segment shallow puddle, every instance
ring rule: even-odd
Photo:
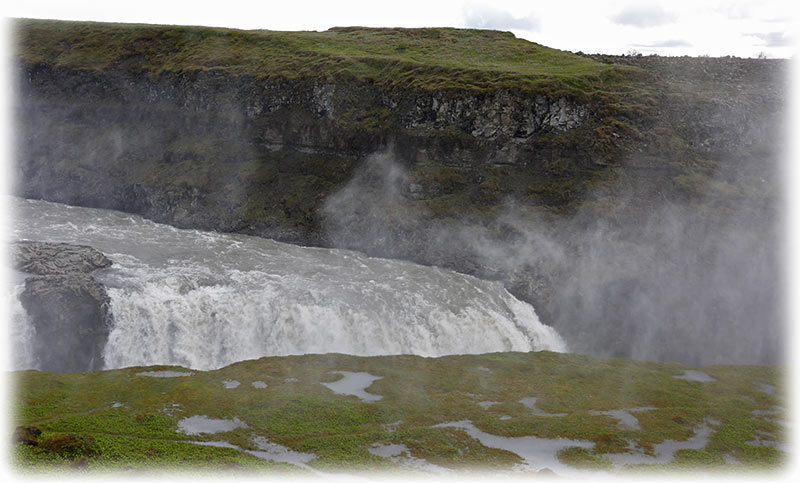
[[[518,401],[530,409],[531,409],[533,414],[539,416],[556,417],[560,417],[567,416],[567,413],[548,413],[541,410],[536,406],[537,397],[525,397]]]
[[[712,382],[716,381],[716,379],[703,372],[695,370],[685,370],[683,375],[673,376],[674,378],[697,382]]]
[[[242,451],[262,459],[271,461],[289,463],[315,471],[307,463],[314,459],[315,455],[307,453],[298,452],[284,446],[268,441],[265,437],[257,436],[251,440],[259,450],[247,450],[226,441],[196,441],[190,442],[193,444],[234,449]]]
[[[412,456],[407,446],[403,444],[379,444],[377,443],[367,450],[374,455],[389,459],[403,467],[412,470],[418,470],[436,473],[451,473],[452,470],[430,463],[423,459]]]
[[[365,390],[376,380],[383,378],[379,376],[374,376],[365,372],[333,371],[331,372],[341,374],[345,377],[337,381],[328,383],[320,383],[338,394],[349,395],[353,395],[365,401],[376,401],[382,399],[382,396],[368,393]]]
[[[771,447],[788,453],[790,450],[788,443],[776,440],[772,434],[761,430],[756,431],[755,439],[747,441],[745,443],[752,446]]]
[[[215,447],[236,449],[241,451],[245,451],[238,446],[237,446],[225,441],[191,441],[190,443],[203,446],[208,446]]]
[[[595,447],[592,441],[574,440],[564,438],[550,439],[533,436],[511,437],[503,437],[484,432],[473,425],[470,420],[439,424],[434,427],[450,427],[463,429],[472,437],[480,441],[483,446],[500,449],[515,453],[523,459],[525,469],[536,471],[547,468],[559,475],[567,476],[586,473],[560,462],[557,457],[557,453],[563,449],[571,447],[579,447],[589,449]]]
[[[775,409],[763,410],[753,410],[752,413],[755,418],[771,422],[782,426],[786,428],[791,428],[792,426],[790,422],[784,419],[780,419],[772,416],[782,416],[786,414],[786,409],[782,407],[778,406],[774,406]]]
[[[771,395],[774,395],[776,389],[773,385],[765,383],[758,383],[758,391]]]
[[[195,374],[194,372],[165,370],[160,371],[149,371],[136,373],[137,376],[154,377],[166,378],[177,377],[182,377],[191,376]]]
[[[654,407],[638,407],[625,410],[590,411],[591,414],[596,415],[604,415],[618,420],[618,427],[627,430],[640,430],[639,420],[631,413],[658,409]]]
[[[695,435],[684,441],[668,440],[653,445],[654,456],[647,455],[641,452],[635,453],[605,454],[601,456],[610,460],[616,466],[620,466],[634,464],[662,464],[667,463],[673,459],[676,452],[682,449],[693,449],[697,450],[705,448],[708,443],[713,430],[712,425],[720,423],[712,420],[709,420],[694,428]]]
[[[214,419],[204,415],[197,415],[192,417],[184,418],[178,422],[178,432],[190,435],[225,432],[231,431],[238,428],[248,428],[246,424],[237,418],[231,420],[221,419]]]
[[[752,414],[758,416],[765,416],[776,415],[781,414],[786,411],[785,408],[775,407],[775,409],[763,410],[754,410],[753,409]]]
[[[260,436],[255,436],[252,441],[259,450],[247,450],[247,452],[260,458],[272,461],[289,463],[306,468],[311,469],[307,463],[317,457],[313,454],[295,451],[289,448],[276,443],[271,442],[265,438]]]
[[[382,426],[384,431],[391,433],[396,432],[400,424],[404,423],[401,419],[397,421],[392,423],[383,424]]]

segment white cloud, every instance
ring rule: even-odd
[[[750,33],[746,35],[754,37],[762,40],[764,46],[771,47],[785,47],[794,45],[794,41],[792,37],[783,32],[771,32],[767,33]]]
[[[691,43],[684,40],[674,39],[657,41],[651,43],[645,44],[632,44],[636,47],[655,48],[685,47],[690,47],[693,45]]]
[[[753,10],[752,5],[748,2],[727,2],[721,4],[713,10],[730,20],[743,20],[753,17]]]
[[[618,13],[609,18],[615,23],[623,25],[628,25],[642,28],[659,26],[675,22],[679,16],[673,12],[668,11],[659,5],[633,5],[624,8]]]
[[[531,14],[521,17],[513,16],[510,12],[489,6],[483,5],[479,6],[464,7],[464,26],[472,28],[500,30],[521,30],[532,31],[539,30],[540,26],[539,19]]]

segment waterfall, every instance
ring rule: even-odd
[[[38,369],[38,363],[36,359],[34,350],[35,330],[20,300],[20,296],[25,288],[24,279],[15,272],[7,283],[7,289],[3,305],[6,309],[9,330],[8,335],[12,345],[9,363],[12,368],[17,370],[30,369]]]
[[[422,266],[403,261],[374,258],[346,250],[301,247],[243,235],[177,229],[125,213],[69,206],[40,201],[14,199],[15,215],[14,235],[19,239],[76,243],[96,247],[114,261],[113,266],[94,273],[108,289],[114,321],[104,353],[107,369],[136,365],[173,364],[202,370],[218,368],[237,361],[265,356],[335,352],[359,355],[414,354],[425,356],[503,351],[566,350],[565,343],[554,330],[540,322],[532,306],[513,297],[499,284],[440,268]]]

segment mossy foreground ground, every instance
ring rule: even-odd
[[[34,444],[14,443],[13,464],[18,471],[131,471],[154,470],[264,472],[298,475],[373,472],[405,475],[407,471],[532,472],[548,467],[493,444],[484,445],[464,428],[438,425],[468,420],[481,433],[525,441],[522,437],[575,440],[554,453],[554,463],[572,471],[634,472],[711,471],[753,472],[779,470],[786,461],[786,407],[782,369],[774,366],[714,366],[700,369],[707,382],[677,378],[690,368],[674,363],[659,363],[546,352],[451,356],[436,358],[409,356],[358,357],[335,354],[263,358],[181,377],[151,377],[154,371],[189,371],[181,368],[158,366],[60,375],[33,371],[14,372],[14,425],[40,429]],[[382,399],[372,401],[335,393],[326,384],[344,377],[335,371],[365,372],[378,377],[365,391]],[[314,457],[300,466],[257,458],[258,441],[274,443]],[[187,434],[182,423],[193,415],[236,423],[237,428],[223,432]],[[678,449],[669,461],[655,461],[663,441],[689,442],[697,439],[698,428],[711,428],[703,447]],[[633,425],[601,411],[626,410],[639,422]],[[402,448],[402,456],[378,456],[374,448]],[[626,453],[637,454],[642,461],[624,465],[615,458]],[[197,442],[217,442],[215,447]]]

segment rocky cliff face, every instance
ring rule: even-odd
[[[541,136],[577,130],[588,122],[588,106],[541,95],[516,95],[509,91],[487,93],[387,90],[355,82],[323,83],[316,79],[262,82],[251,78],[230,78],[211,72],[185,76],[143,76],[134,72],[86,73],[33,64],[20,70],[20,137],[19,192],[24,196],[130,211],[179,226],[241,231],[302,243],[331,245],[321,225],[323,200],[343,186],[371,153],[392,151],[399,164],[410,168],[416,178],[425,178],[432,171],[443,182],[427,183],[429,196],[438,197],[453,191],[465,191],[471,199],[488,190],[497,201],[504,197],[490,173],[494,167],[515,165],[540,172],[555,161],[551,148],[537,149]],[[585,148],[566,148],[579,159],[593,157]]]
[[[22,55],[17,63],[18,195],[66,203],[128,211],[177,226],[241,232],[302,244],[353,248],[377,256],[405,258],[501,281],[520,298],[534,303],[543,320],[555,326],[577,350],[704,363],[718,360],[674,344],[656,354],[660,335],[676,331],[724,349],[736,339],[767,344],[771,351],[742,349],[740,360],[761,361],[763,353],[779,353],[780,315],[777,284],[780,195],[777,161],[782,144],[785,66],[781,61],[738,59],[670,59],[604,56],[602,62],[633,67],[573,80],[580,89],[504,85],[496,88],[428,88],[335,74],[261,77],[217,68],[160,70],[134,60],[98,70],[59,62],[29,61]],[[766,343],[747,327],[754,319],[768,320]],[[732,284],[725,279],[743,274],[745,279]],[[730,337],[718,334],[736,328]]]

